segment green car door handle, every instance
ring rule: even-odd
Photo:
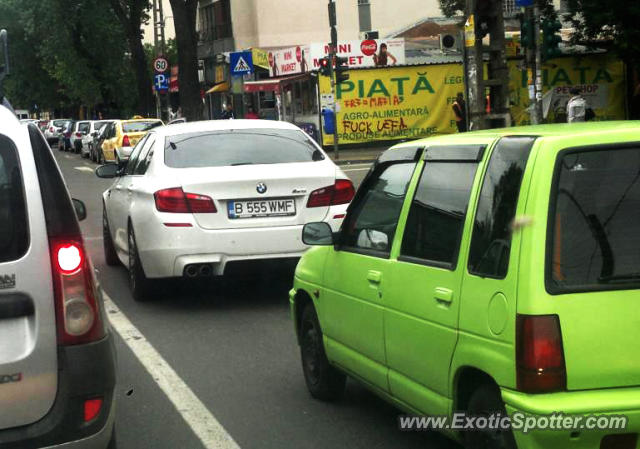
[[[434,297],[437,301],[447,303],[451,303],[453,300],[453,291],[449,289],[440,287],[436,287],[434,291]]]
[[[376,284],[380,284],[380,283],[382,279],[382,273],[378,271],[373,270],[369,270],[367,274],[367,280],[372,283]]]

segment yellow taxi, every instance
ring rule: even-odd
[[[136,117],[128,120],[116,120],[109,125],[105,132],[105,137],[101,147],[101,152],[100,156],[101,162],[114,162],[119,163],[128,160],[133,148],[142,137],[151,129],[165,125],[160,119]]]

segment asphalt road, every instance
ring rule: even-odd
[[[85,241],[104,290],[115,304],[238,444],[241,448],[423,448],[441,449],[458,447],[444,437],[432,432],[400,432],[397,427],[398,411],[350,379],[344,399],[332,405],[314,400],[307,393],[300,364],[299,354],[288,312],[287,292],[290,287],[292,273],[284,269],[231,281],[218,281],[196,286],[178,282],[168,284],[163,296],[152,302],[136,304],[129,293],[125,267],[106,267],[102,250],[101,194],[111,183],[93,175],[94,164],[80,156],[54,151],[73,197],[84,200],[89,216],[82,224]],[[178,410],[153,376],[120,335],[116,335],[118,355],[117,419],[116,423],[119,448],[198,449],[205,447],[184,417],[184,410]],[[344,167],[358,185],[366,173],[367,164]]]

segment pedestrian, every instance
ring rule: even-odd
[[[463,93],[459,92],[457,95],[456,100],[454,101],[452,109],[453,109],[455,115],[456,125],[459,133],[467,132],[466,110],[466,104]]]
[[[379,54],[373,54],[373,58],[375,66],[380,67],[391,65],[394,65],[398,62],[395,56],[388,52],[387,44],[383,42],[380,46]],[[389,65],[389,59],[392,61]]]
[[[221,118],[224,119],[233,119],[235,118],[232,105],[231,102],[227,102]]]
[[[581,94],[581,90],[576,87],[570,88],[570,93],[572,96],[569,100],[567,104],[567,122],[570,123],[578,122],[582,122],[586,121],[587,102]]]
[[[248,111],[245,115],[245,119],[258,119],[260,118],[258,114],[257,114],[252,106],[250,106],[248,107]]]

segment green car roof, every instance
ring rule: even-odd
[[[501,137],[522,135],[570,139],[577,145],[588,144],[588,140],[597,136],[599,140],[611,136],[611,141],[623,141],[627,140],[637,133],[637,139],[640,140],[640,121],[596,121],[596,122],[552,124],[531,126],[526,126],[486,130],[437,136],[402,143],[391,147],[395,149],[419,145],[477,143],[489,143]]]

